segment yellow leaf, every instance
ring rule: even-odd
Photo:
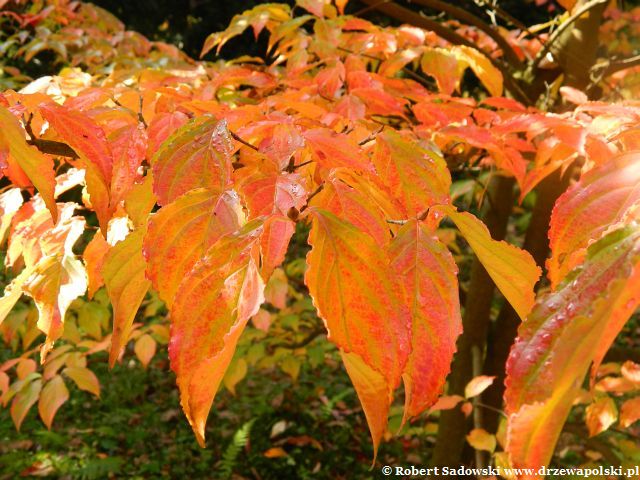
[[[494,435],[490,434],[482,428],[474,428],[467,436],[467,441],[471,446],[477,450],[481,450],[491,452],[495,451],[496,445],[496,439]]]
[[[136,355],[142,364],[145,369],[155,354],[157,345],[155,340],[148,334],[144,334],[137,338],[134,347],[134,351]]]
[[[226,388],[235,396],[236,394],[235,388],[238,383],[244,379],[247,373],[248,369],[247,362],[243,358],[239,358],[231,363],[225,374],[223,378],[223,382]]]
[[[62,374],[72,379],[76,384],[79,389],[87,391],[99,397],[100,397],[100,387],[98,379],[93,372],[85,367],[79,367],[75,366],[73,367],[66,367],[62,372]]]
[[[534,287],[540,275],[541,271],[529,253],[503,241],[496,241],[492,239],[486,226],[477,218],[471,214],[464,212],[457,212],[454,206],[442,206],[436,207],[452,219],[496,285],[521,318],[524,319],[531,309],[535,300]]]
[[[113,318],[113,328],[112,343],[109,358],[109,363],[112,368],[129,338],[134,318],[150,286],[151,282],[145,277],[145,270],[147,265],[142,253],[142,247],[145,230],[141,229],[131,233],[123,240],[114,245],[106,255],[103,267],[103,275],[108,294],[114,309]]]

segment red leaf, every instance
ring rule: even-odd
[[[636,151],[619,156],[599,167],[593,169],[583,175],[579,182],[573,185],[557,200],[551,216],[549,233],[551,256],[547,263],[549,279],[554,287],[574,268],[584,260],[588,246],[602,237],[605,233],[623,222],[630,211],[640,204],[640,156]]]
[[[424,225],[412,220],[402,227],[391,244],[390,251],[392,269],[399,274],[406,289],[405,305],[410,305],[412,320],[412,349],[403,376],[405,387],[405,419],[416,416],[432,405],[442,392],[456,346],[456,339],[462,331],[462,324],[458,296],[457,268],[453,259],[446,246],[430,233]]]

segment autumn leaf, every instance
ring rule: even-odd
[[[150,334],[143,334],[138,337],[135,342],[134,347],[134,351],[137,357],[145,369],[147,368],[150,362],[154,356],[156,352],[157,343]]]
[[[38,403],[38,409],[41,419],[50,431],[54,417],[58,410],[69,398],[69,392],[61,376],[55,375],[45,384],[41,391]]]
[[[454,206],[441,206],[437,209],[449,216],[456,225],[496,285],[521,318],[525,318],[533,305],[535,300],[534,287],[540,275],[541,271],[529,253],[503,241],[496,241],[492,239],[486,226],[474,216],[465,212],[457,212]]]
[[[405,419],[416,416],[434,403],[442,391],[456,347],[456,341],[462,330],[458,293],[457,268],[453,259],[447,248],[422,224],[413,219],[402,227],[390,245],[391,269],[401,278],[406,290],[405,304],[410,305],[412,349],[403,376],[405,387]]]
[[[34,380],[26,383],[23,387],[13,398],[10,410],[11,417],[17,430],[19,431],[22,423],[27,414],[33,405],[38,401],[42,386],[42,379],[34,379]]]
[[[83,165],[86,170],[86,183],[92,205],[97,214],[103,235],[106,233],[113,210],[110,205],[110,193],[109,193],[113,167],[113,157],[104,132],[91,118],[81,112],[53,104],[47,104],[40,107],[40,112],[49,123],[51,128],[68,144],[83,161]]]
[[[536,467],[548,464],[560,432],[584,377],[592,361],[595,371],[609,346],[638,304],[637,286],[640,278],[640,234],[636,228],[629,227],[612,232],[590,247],[583,266],[574,271],[556,290],[541,297],[533,310],[520,327],[508,360],[505,399],[508,417],[507,450],[515,467]]]
[[[96,376],[92,371],[85,367],[79,366],[68,366],[62,370],[62,374],[73,380],[77,387],[82,390],[87,391],[93,394],[97,397],[100,397],[100,387],[99,382]]]
[[[480,375],[473,378],[465,387],[465,398],[469,399],[478,395],[482,393],[487,388],[493,384],[495,377],[489,376]]]
[[[234,148],[226,123],[209,116],[203,116],[193,120],[183,126],[172,135],[164,141],[151,160],[153,179],[153,189],[160,205],[167,205],[189,191],[201,187],[217,190],[224,189],[228,186],[231,176],[231,162],[230,158]]]
[[[233,192],[214,192],[201,188],[189,192],[171,203],[161,208],[150,220],[148,230],[144,240],[144,255],[147,262],[147,275],[156,290],[170,309],[172,306],[179,284],[208,248],[224,235],[236,231],[244,222],[244,216],[237,195]]]
[[[481,450],[491,452],[495,451],[496,445],[496,439],[494,435],[490,434],[485,430],[481,428],[475,428],[469,432],[469,433],[466,437],[468,442],[471,446],[477,450]]]
[[[586,422],[589,432],[590,437],[594,436],[607,430],[618,419],[618,413],[616,405],[613,399],[608,396],[602,396],[594,402],[587,406],[585,413],[586,418]]]
[[[124,200],[129,192],[133,187],[140,176],[138,170],[145,158],[147,147],[147,132],[142,124],[132,125],[124,126],[110,134],[107,139],[113,156],[113,169],[110,187],[110,204],[112,209],[115,209],[120,202]]]
[[[28,145],[25,139],[25,133],[12,113],[0,105],[0,122],[2,126],[0,133],[0,149],[4,147],[8,149],[8,153],[25,173],[41,195],[54,221],[57,221],[57,208],[54,198],[55,181],[54,174],[54,165],[52,159],[42,154],[34,147]]]
[[[180,293],[169,311],[172,325],[169,352],[172,368],[176,374],[183,409],[200,445],[204,445],[204,433],[206,420],[216,393],[234,353],[238,339],[250,317],[256,314],[263,299],[264,284],[258,272],[257,259],[253,250],[257,245],[261,228],[253,222],[237,234],[223,237],[210,248],[203,257],[184,278],[179,287]]]
[[[134,318],[151,284],[144,274],[147,265],[142,253],[142,247],[145,230],[136,230],[128,235],[125,239],[115,244],[106,254],[103,265],[103,278],[113,309],[113,330],[109,360],[110,367],[113,367],[129,339]]]
[[[376,148],[373,158],[374,165],[381,180],[387,187],[391,196],[401,200],[407,215],[414,216],[422,213],[433,205],[449,203],[449,191],[451,184],[451,177],[443,158],[433,152],[423,148],[413,140],[406,138],[391,130],[386,130],[377,136]]]
[[[305,281],[320,317],[325,321],[329,339],[337,345],[350,358],[352,370],[357,375],[351,376],[361,401],[373,401],[374,396],[369,389],[381,390],[383,379],[386,389],[383,399],[388,399],[398,384],[408,359],[410,337],[411,319],[407,306],[403,304],[403,291],[397,278],[390,268],[388,255],[370,237],[331,213],[312,207],[312,228],[308,239],[312,247],[307,257],[308,268],[305,274]],[[386,424],[386,414],[381,419],[382,411],[375,405],[363,405],[365,411],[369,410],[368,421],[376,449],[383,432],[382,423]]]
[[[557,200],[551,216],[549,231],[551,258],[547,261],[548,275],[554,287],[574,268],[585,258],[587,247],[603,236],[606,232],[627,221],[627,217],[640,203],[640,153],[630,152],[619,156],[589,171],[563,194]]]
[[[620,427],[627,428],[640,419],[640,397],[634,397],[634,398],[627,400],[622,404],[620,414]]]

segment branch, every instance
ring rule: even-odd
[[[297,342],[289,343],[279,343],[272,346],[274,348],[282,348],[294,350],[304,347],[309,344],[319,336],[323,334],[325,330],[323,326],[318,326],[313,330],[303,339]]]
[[[362,2],[383,13],[399,21],[413,25],[423,29],[432,31],[442,38],[456,45],[463,45],[477,50],[481,53],[502,73],[506,89],[512,94],[514,98],[524,104],[529,106],[533,104],[532,100],[528,96],[522,89],[517,81],[503,65],[491,57],[488,53],[478,49],[476,45],[459,34],[436,21],[418,14],[391,1],[387,2],[382,2],[379,0],[361,0]]]
[[[437,10],[445,12],[463,22],[469,25],[474,26],[485,33],[495,41],[503,52],[504,56],[511,66],[517,69],[521,69],[523,65],[515,51],[504,37],[494,28],[475,15],[465,10],[440,0],[413,0],[413,3]]]
[[[614,61],[606,61],[596,65],[593,68],[594,71],[603,70],[602,77],[609,76],[619,71],[638,66],[640,66],[640,54],[625,59]]]
[[[580,8],[574,13],[564,22],[559,27],[550,37],[540,50],[537,55],[532,64],[531,69],[536,69],[548,52],[552,51],[555,43],[568,28],[586,13],[587,13],[591,10],[609,2],[609,0],[592,0]]]

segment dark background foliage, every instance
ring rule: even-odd
[[[251,0],[225,1],[221,0],[140,0],[136,1],[108,0],[93,0],[95,4],[104,8],[118,16],[126,25],[128,29],[139,31],[151,39],[168,41],[177,45],[193,57],[197,58],[205,38],[209,33],[222,30],[227,27],[232,16],[265,1]],[[553,2],[543,7],[536,7],[533,0],[504,0],[499,3],[500,7],[524,23],[529,25],[546,21],[556,8]],[[224,57],[232,58],[242,54],[258,55],[264,52],[266,42],[255,42],[252,33],[248,31],[242,36],[229,42],[222,52]],[[459,0],[450,3],[457,4],[481,16],[486,16],[483,4],[492,2],[477,0]],[[373,12],[367,12],[366,16],[377,23],[392,24],[392,20]],[[364,5],[354,0],[347,5],[347,13],[356,13],[364,9]],[[438,12],[420,9],[430,16],[439,16]],[[420,10],[418,6],[405,2],[400,2],[416,10]],[[291,0],[279,0],[279,3],[287,3],[293,6],[295,2]]]

